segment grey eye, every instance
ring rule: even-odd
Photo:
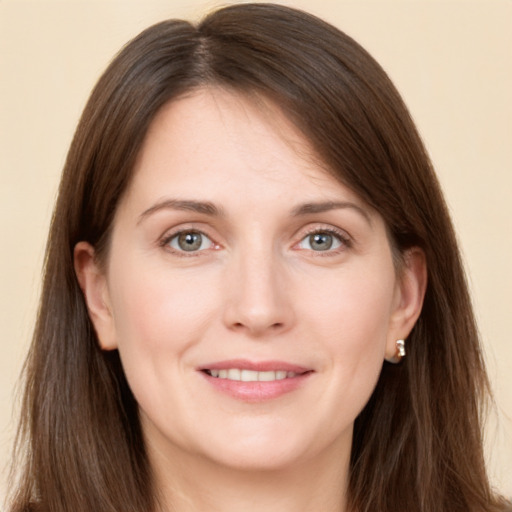
[[[309,244],[312,250],[319,251],[323,251],[328,250],[332,247],[333,243],[333,236],[327,233],[317,233],[309,235]]]
[[[169,243],[170,247],[178,251],[190,252],[194,252],[210,248],[212,247],[213,243],[207,236],[199,232],[193,231],[186,231],[179,233],[172,238]]]
[[[337,249],[343,245],[344,241],[341,237],[333,233],[329,233],[328,231],[317,231],[319,232],[311,233],[302,239],[299,245],[300,248],[317,252],[327,251]]]

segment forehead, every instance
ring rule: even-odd
[[[243,93],[218,87],[204,87],[192,91],[166,104],[158,113],[149,128],[141,153],[143,157],[165,139],[175,141],[174,149],[180,152],[185,151],[198,155],[203,151],[210,151],[211,156],[220,154],[221,148],[242,156],[244,153],[253,157],[257,154],[263,158],[273,156],[290,157],[318,167],[322,165],[309,142],[276,104],[260,94]]]
[[[213,200],[229,204],[241,201],[260,207],[272,202],[290,200],[297,196],[297,201],[339,200],[340,192],[347,199],[360,201],[354,193],[333,176],[315,153],[307,139],[273,102],[259,95],[248,95],[213,87],[198,89],[168,103],[158,112],[150,126],[135,165],[133,178],[125,198],[134,197],[146,201],[158,199],[167,194],[177,197],[189,198],[192,191],[197,199]]]

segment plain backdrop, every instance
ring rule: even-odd
[[[512,497],[512,172],[512,0],[449,1],[421,0],[367,1],[297,0],[284,3],[309,10],[336,25],[364,45],[389,73],[409,107],[430,152],[446,194],[460,238],[482,334],[486,358],[495,393],[496,406],[486,436],[489,469],[495,486]],[[138,1],[46,1],[0,0],[0,457],[0,504],[6,488],[6,469],[15,430],[16,384],[30,340],[37,304],[46,235],[61,170],[76,123],[90,91],[102,70],[122,45],[152,23],[171,17],[197,18],[221,2],[196,0]]]

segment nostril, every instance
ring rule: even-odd
[[[239,331],[243,331],[247,330],[255,334],[261,334],[266,331],[267,333],[272,332],[276,332],[281,331],[284,327],[286,323],[280,322],[271,323],[266,325],[253,323],[248,322],[247,324],[243,322],[236,322],[232,324],[232,329]]]

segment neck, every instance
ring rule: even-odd
[[[346,512],[346,491],[348,478],[349,450],[342,453],[336,450],[336,458],[331,447],[325,454],[318,455],[313,459],[296,461],[288,467],[260,470],[226,467],[201,457],[184,453],[170,455],[157,452],[149,453],[153,468],[156,486],[159,492],[160,512],[198,512],[206,510],[213,512],[254,512],[263,510],[270,512]]]

